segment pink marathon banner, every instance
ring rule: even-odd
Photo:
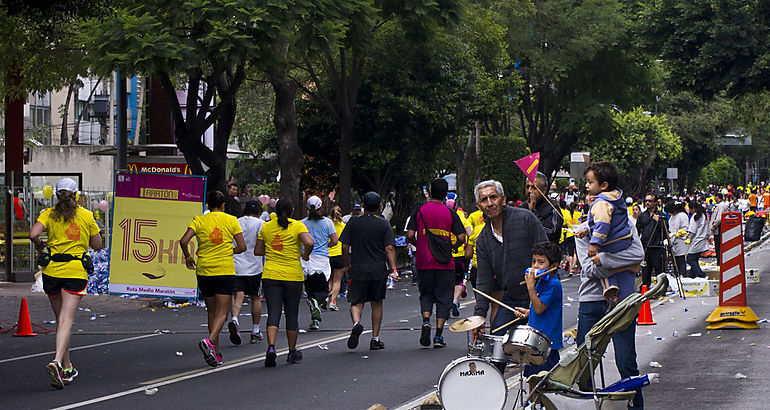
[[[176,298],[197,298],[197,287],[195,272],[186,268],[184,258],[179,245],[179,241],[193,217],[202,213],[206,186],[206,177],[117,171],[115,175],[112,233],[110,251],[109,293],[156,296]],[[191,255],[195,252],[195,243],[191,241]]]

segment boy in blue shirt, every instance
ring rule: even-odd
[[[562,254],[558,245],[552,242],[544,242],[535,245],[532,254],[532,263],[525,276],[526,284],[531,302],[529,310],[522,308],[515,308],[523,316],[528,316],[528,325],[544,333],[551,340],[551,351],[544,363],[538,366],[524,365],[524,378],[544,370],[551,370],[560,360],[559,349],[563,349],[562,332],[562,287],[556,271],[561,261]],[[554,270],[545,276],[536,278],[536,274],[545,272],[550,269]],[[534,384],[530,384],[530,389],[534,388]]]

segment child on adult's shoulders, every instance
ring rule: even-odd
[[[517,316],[528,317],[528,325],[533,328],[545,334],[551,342],[551,350],[544,363],[537,366],[525,365],[524,370],[525,377],[553,368],[560,361],[559,350],[563,348],[562,333],[562,297],[563,293],[561,283],[557,275],[557,269],[561,261],[561,250],[558,245],[552,242],[544,242],[535,245],[532,254],[531,267],[524,276],[531,302],[529,309],[516,307]],[[530,384],[530,389],[534,388],[534,385]]]

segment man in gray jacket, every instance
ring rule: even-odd
[[[537,217],[530,211],[505,205],[505,197],[502,186],[499,182],[490,180],[479,183],[474,190],[477,204],[482,211],[487,222],[476,241],[477,263],[477,288],[490,296],[496,286],[505,290],[501,301],[511,307],[528,308],[530,301],[526,286],[518,284],[524,280],[525,269],[531,266],[532,250],[535,244],[548,241],[545,231]],[[491,324],[492,330],[518,317],[512,312],[501,306]],[[477,294],[474,314],[486,317],[490,301]],[[485,331],[483,326],[473,331],[476,338]],[[496,334],[503,334],[508,329],[502,329]]]
[[[578,327],[576,341],[578,345],[582,344],[588,331],[604,316],[607,307],[600,279],[613,275],[617,278],[620,290],[619,296],[621,300],[633,293],[635,288],[635,273],[641,271],[641,263],[644,259],[644,250],[637,230],[631,229],[633,236],[633,241],[630,247],[615,254],[603,252],[598,254],[600,265],[595,264],[592,258],[588,257],[589,237],[576,238],[576,251],[582,268],[579,295]],[[636,361],[635,338],[635,322],[623,331],[615,333],[612,338],[615,352],[615,359],[617,368],[622,378],[640,375]],[[643,400],[640,388],[636,394],[632,403],[628,408],[637,409],[643,409]],[[580,229],[587,229],[587,223],[583,223]],[[637,261],[637,263],[628,266],[629,261]]]

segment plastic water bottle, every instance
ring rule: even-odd
[[[674,330],[672,336],[674,337],[678,337],[679,335],[678,331]]]
[[[392,276],[393,275],[389,275],[387,281],[387,289],[395,289],[395,282]]]

